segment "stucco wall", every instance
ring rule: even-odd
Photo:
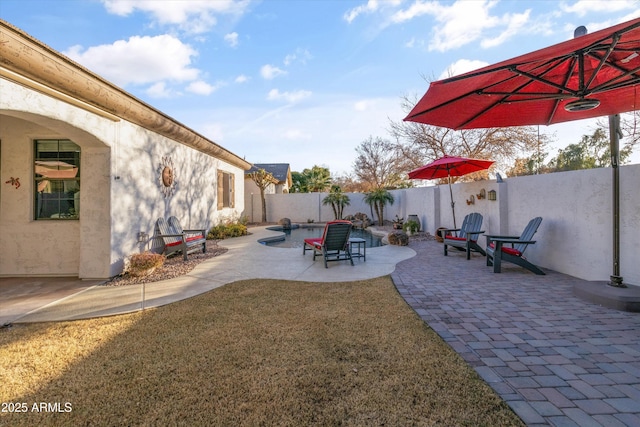
[[[153,237],[156,218],[174,215],[180,219],[184,228],[207,228],[227,217],[238,217],[244,208],[244,170],[124,120],[109,119],[0,78],[0,177],[2,185],[0,192],[0,246],[4,248],[0,261],[0,276],[38,275],[55,276],[78,276],[86,279],[110,277],[121,273],[124,257],[154,246],[156,239],[139,245],[136,236],[142,231]],[[78,221],[34,221],[33,216],[33,140],[42,138],[70,139],[81,146],[81,166],[80,217]],[[233,174],[235,178],[235,204],[233,208],[217,209],[217,170]],[[160,181],[161,165],[170,158],[175,168],[175,189],[165,198]],[[20,177],[21,186],[17,189],[3,183],[12,177]]]
[[[525,255],[533,262],[543,267],[588,280],[608,280],[613,271],[612,172],[610,168],[597,169],[510,178],[501,183],[491,180],[452,185],[457,227],[461,225],[465,214],[478,211],[484,216],[483,228],[487,234],[502,234],[519,235],[532,217],[541,216],[543,221],[535,237],[537,243],[528,247]],[[640,285],[640,194],[637,189],[640,182],[640,164],[620,167],[620,271],[626,283]],[[396,202],[386,208],[385,219],[391,220],[397,215],[406,219],[411,214],[418,215],[424,229],[433,234],[439,226],[452,227],[451,199],[447,185],[392,191]],[[308,218],[318,222],[334,219],[330,206],[322,206],[322,200],[328,193],[297,194],[267,195],[268,221],[274,222],[286,216],[296,222],[306,222]],[[351,203],[344,209],[344,216],[363,211],[373,217],[368,206],[362,202],[363,194],[348,193]],[[483,188],[487,194],[491,190],[496,190],[498,200],[478,199],[477,195]],[[466,204],[472,194],[475,198],[475,204]],[[482,237],[479,242],[486,243]]]

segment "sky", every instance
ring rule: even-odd
[[[639,0],[515,1],[483,0],[438,1],[418,0],[14,0],[0,0],[0,17],[157,109],[251,163],[289,163],[294,172],[317,165],[328,167],[333,175],[352,173],[357,147],[371,136],[390,140],[390,121],[399,122],[408,114],[401,108],[402,97],[417,99],[426,92],[429,82],[491,64],[573,38],[573,29],[584,24],[590,33],[640,16]],[[552,135],[549,160],[558,150],[593,132],[595,120],[540,127],[540,132]],[[631,163],[640,163],[640,153],[635,153]]]

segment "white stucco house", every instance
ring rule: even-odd
[[[244,173],[251,167],[250,163],[136,98],[6,22],[0,20],[0,245],[0,276],[76,276],[82,279],[105,279],[121,273],[125,256],[161,245],[154,237],[156,218],[174,216],[179,218],[184,228],[209,228],[222,219],[239,216],[244,210]]]

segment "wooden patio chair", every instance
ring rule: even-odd
[[[328,262],[335,261],[349,260],[353,267],[354,264],[349,245],[349,238],[352,226],[351,221],[341,220],[328,222],[325,226],[323,236],[319,238],[312,238],[304,239],[303,250],[303,256],[308,249],[313,250],[313,261],[319,255],[323,256],[325,268],[328,268]]]
[[[192,230],[184,230],[181,226],[177,218],[172,216],[167,223],[164,218],[160,218],[156,221],[157,233],[157,237],[162,239],[164,243],[163,255],[169,255],[178,252],[182,252],[184,261],[187,261],[189,253],[202,249],[202,253],[206,253],[206,229]]]
[[[542,221],[542,217],[536,217],[530,221],[520,236],[505,236],[487,235],[487,245],[486,249],[487,257],[487,266],[493,265],[494,273],[501,273],[501,263],[504,261],[513,263],[525,268],[538,275],[546,275],[541,269],[527,260],[523,255],[528,245],[536,243],[532,239]]]
[[[444,235],[444,255],[448,256],[448,246],[452,246],[459,250],[465,250],[467,259],[468,261],[471,256],[471,251],[478,252],[485,256],[486,254],[482,247],[477,242],[479,235],[485,232],[481,230],[483,220],[483,216],[479,213],[471,213],[465,216],[462,225],[459,229],[446,229],[441,232],[441,235]]]

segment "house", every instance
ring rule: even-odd
[[[162,244],[155,237],[155,219],[174,215],[179,218],[184,228],[209,228],[224,218],[239,217],[244,209],[244,173],[251,167],[250,163],[81,66],[5,21],[0,20],[0,246],[4,249],[0,261],[0,276],[76,276],[82,279],[106,279],[121,273],[125,256],[148,249],[158,249]]]
[[[250,193],[255,190],[259,192],[258,188],[248,175],[254,172],[263,169],[271,174],[278,182],[268,188],[267,194],[281,194],[288,193],[292,185],[292,177],[290,167],[290,165],[286,163],[271,163],[267,164],[259,163],[255,163],[245,174],[245,178],[247,181],[245,185],[246,192]]]
[[[260,194],[260,189],[252,179],[250,174],[259,170],[263,169],[274,177],[273,182],[265,188],[265,194],[287,194],[292,184],[292,178],[289,164],[285,163],[260,163],[258,164],[253,164],[251,168],[245,174],[245,210],[243,214],[246,217],[253,223],[262,219],[262,202]]]

